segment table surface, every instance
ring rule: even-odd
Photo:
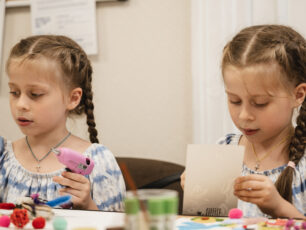
[[[113,212],[95,211],[73,210],[57,209],[53,209],[54,215],[53,220],[47,221],[46,225],[44,229],[49,230],[54,230],[52,223],[55,217],[60,217],[64,218],[67,222],[67,226],[66,230],[90,230],[94,229],[99,230],[104,230],[111,227],[123,227],[125,219],[125,213]],[[216,218],[212,217],[208,218],[208,220],[205,220],[205,217],[200,217],[182,216],[178,216],[176,223],[176,230],[186,229],[208,229],[231,230],[231,227],[222,227],[216,223]],[[10,215],[12,212],[12,210],[0,210],[0,214],[5,215]],[[22,229],[33,229],[32,224],[32,220]],[[11,223],[9,228],[0,227],[1,230],[8,229],[12,229],[16,230],[17,228]],[[258,222],[258,221],[262,222],[262,220],[255,220],[261,218],[253,218],[249,219],[245,219],[246,220]],[[225,222],[228,218],[221,217]],[[205,228],[204,227],[203,223],[207,223]],[[215,225],[214,227],[208,225]],[[255,226],[253,229],[257,229]],[[256,224],[254,223],[248,223],[251,224]]]
[[[103,230],[109,227],[113,227],[124,226],[124,218],[125,214],[123,213],[113,212],[93,211],[75,210],[53,209],[54,215],[53,219],[56,217],[63,217],[67,222],[67,230],[70,230],[78,228],[94,228],[98,230]],[[53,230],[52,222],[52,221],[47,221],[44,229],[49,230]],[[4,210],[0,210],[0,214],[9,215],[13,211]],[[22,229],[33,229],[31,221]],[[0,227],[0,229],[12,229],[16,230],[15,226],[11,223],[9,228]]]

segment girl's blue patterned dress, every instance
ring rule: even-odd
[[[292,184],[292,189],[293,193],[292,197],[293,205],[302,213],[306,216],[306,155],[304,154],[299,163],[295,168],[295,175]],[[278,177],[281,173],[288,165],[284,165],[273,169],[260,172],[256,172],[243,164],[242,171],[242,175],[247,175],[256,173],[264,175],[268,177],[275,183]],[[238,200],[238,208],[243,211],[245,217],[270,217],[263,213],[262,213],[260,209],[254,204]],[[227,134],[224,138],[220,139],[218,143],[226,145],[227,144],[234,145],[238,145],[239,141],[242,136],[241,134]]]
[[[19,197],[29,196],[34,193],[38,193],[41,199],[51,200],[59,196],[58,191],[62,186],[52,181],[53,176],[60,176],[65,169],[63,169],[50,173],[36,173],[26,170],[15,157],[12,146],[12,142],[0,137],[0,202],[16,203]],[[89,180],[91,184],[91,195],[93,200],[97,205],[100,210],[109,211],[123,211],[123,201],[125,194],[125,185],[121,171],[112,153],[107,148],[100,144],[92,144],[84,153],[95,162],[95,167],[89,176],[86,176]]]

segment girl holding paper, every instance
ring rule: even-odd
[[[222,70],[230,115],[236,127],[240,130],[242,134],[229,134],[218,143],[223,144],[231,144],[245,146],[244,164],[242,170],[242,176],[236,179],[234,187],[234,194],[239,198],[238,208],[242,209],[245,216],[298,217],[303,219],[306,214],[306,158],[305,154],[306,136],[306,43],[304,37],[289,27],[278,25],[260,25],[246,28],[240,31],[223,49]],[[292,124],[292,120],[295,112],[297,112],[296,126]],[[184,187],[184,173],[181,180]]]

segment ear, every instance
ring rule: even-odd
[[[70,93],[69,95],[67,107],[68,110],[72,110],[78,106],[81,100],[82,96],[82,89],[78,87],[78,88],[73,89]]]
[[[295,107],[297,107],[301,105],[304,101],[306,96],[306,83],[302,83],[298,85],[294,90],[295,103]]]

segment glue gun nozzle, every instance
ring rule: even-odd
[[[50,150],[55,153],[57,155],[61,154],[59,153],[61,152],[57,149],[53,148]]]

